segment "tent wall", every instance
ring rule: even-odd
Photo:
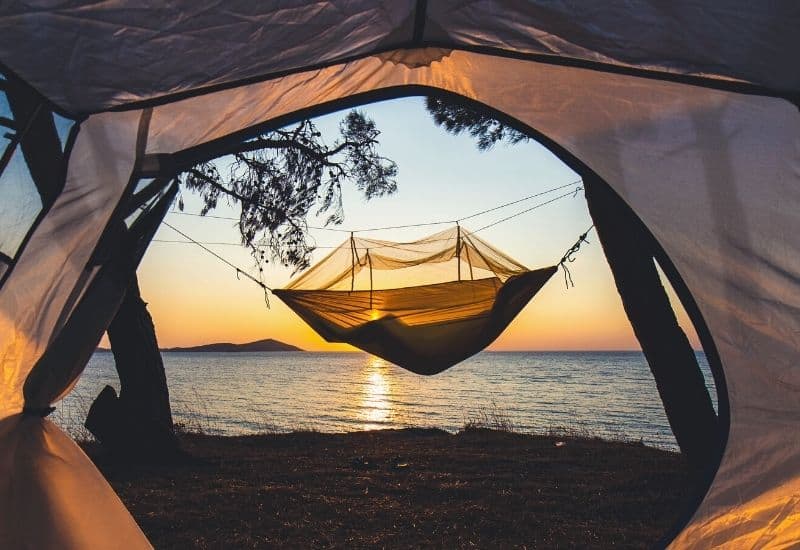
[[[696,300],[718,346],[728,384],[731,422],[728,446],[711,489],[689,525],[675,541],[675,546],[703,548],[724,543],[748,546],[767,541],[776,545],[800,538],[800,443],[795,436],[799,413],[800,372],[795,365],[799,345],[800,265],[795,236],[800,202],[800,112],[786,100],[734,93],[656,80],[484,55],[476,53],[432,49],[391,52],[336,66],[155,107],[147,152],[176,153],[280,117],[305,114],[307,108],[382,89],[419,85],[439,88],[485,103],[549,137],[607,181],[638,214],[665,249]]]
[[[146,124],[141,112],[94,116],[83,124],[71,154],[64,190],[33,233],[0,292],[0,474],[0,548],[149,548],[148,542],[118,497],[78,446],[54,425],[41,417],[52,402],[73,386],[86,363],[85,347],[98,339],[103,327],[92,327],[107,311],[84,312],[86,323],[72,332],[77,341],[67,343],[71,351],[43,364],[34,380],[30,373],[68,325],[75,311],[85,310],[83,298],[103,268],[99,263],[90,261],[113,213],[132,179],[137,157],[143,153]]]
[[[90,113],[135,102],[261,79],[401,47],[487,48],[512,55],[546,55],[552,61],[568,60],[614,67],[629,67],[730,81],[736,80],[782,91],[800,90],[800,73],[796,69],[796,52],[800,50],[800,6],[793,0],[774,0],[770,2],[698,0],[665,3],[659,0],[609,0],[601,3],[497,0],[409,0],[316,2],[284,1],[278,6],[245,0],[176,2],[167,6],[128,1],[89,3],[79,0],[67,0],[56,3],[28,2],[6,5],[0,14],[0,57],[12,70],[69,113]]]
[[[738,94],[639,77],[447,49],[397,50],[154,107],[146,152],[161,155],[194,149],[282,117],[303,116],[313,106],[411,85],[440,88],[489,105],[549,137],[611,184],[653,232],[693,294],[717,344],[728,381],[731,423],[728,445],[713,485],[690,523],[674,542],[675,547],[787,545],[800,538],[800,445],[795,433],[800,414],[800,372],[795,364],[800,344],[800,263],[796,239],[800,206],[800,112],[782,99]],[[0,294],[0,356],[3,385],[0,389],[0,418],[21,410],[24,379],[55,334],[70,297],[81,296],[84,267],[127,182],[135,163],[140,111],[94,115],[86,121],[71,156],[66,189],[34,235]],[[219,79],[196,65],[204,50],[158,38],[189,40],[191,33],[154,33],[145,46],[157,46],[158,58],[144,57],[134,37],[148,32],[148,25],[135,25],[141,16],[161,30],[161,19],[145,9],[110,23],[107,13],[95,21],[85,15],[68,30],[61,26],[70,18],[21,8],[21,13],[6,13],[0,51],[15,64],[12,68],[55,102],[71,110],[93,110],[182,91],[256,75],[245,56],[232,55],[229,42],[216,46],[226,53]],[[335,55],[354,55],[393,41],[400,29],[458,41],[474,40],[519,50],[540,48],[532,36],[553,51],[553,39],[526,25],[514,10],[475,23],[490,3],[479,2],[461,19],[437,2],[421,24],[405,3],[386,15],[397,27],[362,24],[344,31],[348,49]],[[710,68],[716,77],[735,77],[777,87],[795,87],[797,74],[780,55],[762,51],[727,68],[718,62],[732,53],[713,44],[768,44],[758,36],[761,9],[740,7],[741,36],[730,37],[712,29],[702,35],[709,43],[684,32],[687,14],[657,20],[682,47],[709,54],[701,66],[682,66],[677,55],[664,59],[626,61],[688,74]],[[767,17],[782,47],[798,43],[791,6]],[[310,30],[297,35],[298,57],[306,65],[319,61],[330,38],[311,41]],[[590,58],[596,41],[618,31],[624,49],[630,21],[623,19],[612,29],[592,28],[582,47]],[[44,44],[56,59],[68,51],[64,74],[43,74],[39,46]],[[8,459],[10,445],[0,455],[5,480],[21,465]],[[253,48],[260,60],[292,48],[268,42],[269,53]],[[47,467],[35,472],[43,491],[53,490]],[[3,507],[15,502],[15,490],[6,483],[0,496]],[[26,427],[34,438],[55,428],[44,422]],[[13,415],[3,438],[23,437]],[[558,44],[559,49],[578,56],[576,39]],[[528,40],[522,45],[512,41],[515,21]],[[89,473],[87,461],[78,458],[74,474]],[[84,505],[77,492],[59,504]],[[112,506],[108,511],[123,523],[125,514]],[[108,32],[123,38],[116,42],[101,39]],[[600,52],[609,60],[621,52]],[[630,36],[630,43],[638,44],[645,38]],[[640,2],[642,14],[651,3]]]
[[[107,549],[145,549],[151,547],[132,517],[102,475],[73,440],[47,419],[26,415],[14,415],[0,420],[0,543],[0,547],[7,549],[62,549],[66,550]]]
[[[769,11],[746,0],[675,2],[664,3],[657,0],[609,1],[600,3],[552,2],[539,1],[522,3],[512,0],[465,2],[457,0],[428,2],[424,39],[433,43],[488,48],[520,54],[539,54],[621,67],[633,67],[676,74],[708,76],[755,83],[780,90],[797,89],[800,85],[800,71],[785,70],[794,63],[793,44],[799,47],[796,25],[800,16],[800,6],[790,0],[773,2]]]
[[[20,412],[23,407],[23,386],[28,374],[65,318],[64,312],[75,305],[89,279],[85,269],[96,244],[131,177],[136,151],[136,141],[140,112],[96,116],[83,124],[71,154],[65,188],[47,215],[35,230],[0,292],[0,361],[3,383],[0,387],[0,417]],[[36,407],[50,405],[37,402]]]

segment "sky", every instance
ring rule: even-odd
[[[397,194],[367,201],[352,187],[343,189],[345,220],[341,228],[380,227],[456,219],[554,187],[573,183],[578,188],[579,177],[535,140],[512,146],[500,145],[487,152],[479,152],[470,136],[453,136],[436,127],[424,107],[423,98],[409,98],[372,104],[359,107],[378,124],[382,154],[398,162]],[[163,224],[138,269],[141,290],[156,327],[161,347],[187,346],[212,342],[246,342],[270,337],[313,351],[353,350],[348,345],[325,343],[274,295],[266,306],[262,289],[195,245],[160,241],[183,240]],[[618,350],[639,349],[622,307],[596,234],[592,232],[570,268],[575,288],[566,288],[562,272],[557,273],[489,349],[494,350]],[[583,193],[578,193],[480,232],[481,237],[531,269],[553,265],[591,224]],[[164,220],[199,241],[239,243],[239,234],[232,220],[202,218],[171,212]],[[535,205],[542,197],[464,222],[466,229],[475,229]],[[255,271],[250,252],[239,246],[213,245],[213,250],[238,266]],[[389,230],[366,235],[388,240],[410,241],[446,227]],[[282,288],[292,279],[292,271],[270,263],[265,267],[264,282],[271,287]],[[325,139],[334,141],[344,111],[315,119]],[[337,246],[347,234],[312,229],[311,236],[319,246]],[[699,348],[697,338],[673,293],[669,294],[694,347]],[[197,197],[184,192],[185,212],[199,212],[201,204]],[[224,204],[212,214],[235,217],[237,209]],[[312,264],[322,258],[328,250],[315,251]]]

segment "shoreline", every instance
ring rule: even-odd
[[[522,434],[476,427],[453,434],[436,429],[415,428],[341,433],[298,432],[247,436],[219,436],[185,433],[179,437],[190,458],[170,464],[133,464],[108,456],[94,443],[82,444],[157,548],[267,547],[474,547],[606,547],[613,545],[652,547],[684,513],[692,498],[691,474],[679,454],[638,444],[579,437]]]

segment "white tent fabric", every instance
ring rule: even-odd
[[[94,274],[86,271],[90,255],[129,181],[134,164],[140,111],[110,115],[99,115],[85,122],[72,152],[64,190],[37,229],[0,292],[0,466],[0,548],[149,548],[149,543],[112,489],[77,445],[52,423],[39,417],[20,414],[25,406],[35,409],[43,409],[62,397],[76,382],[76,376],[64,387],[63,376],[42,376],[32,394],[23,395],[23,387],[34,366],[63,324],[64,312],[72,309]],[[62,364],[67,373],[72,365]]]
[[[7,549],[27,549],[150,548],[146,538],[113,490],[74,441],[48,420],[29,416],[16,415],[0,420],[0,474],[0,547]]]
[[[800,113],[797,106],[770,93],[798,96],[800,74],[791,58],[799,49],[800,8],[791,1],[764,6],[754,3],[675,2],[662,11],[656,2],[621,2],[591,10],[565,3],[474,2],[463,8],[453,2],[327,2],[278,10],[235,3],[189,3],[164,14],[111,2],[79,7],[63,2],[57,10],[4,7],[1,14],[0,55],[7,66],[67,112],[95,112],[145,99],[163,99],[152,110],[145,151],[159,155],[178,153],[282,117],[302,116],[309,108],[374,93],[400,94],[406,86],[438,88],[481,102],[545,135],[608,182],[645,222],[668,254],[698,305],[718,349],[726,377],[730,410],[730,435],[719,470],[702,504],[671,546],[678,548],[789,546],[800,540],[800,441],[795,437],[800,416],[800,371],[796,365],[800,346],[800,265],[798,249],[800,198]],[[84,121],[70,161],[67,189],[35,232],[0,293],[0,418],[20,412],[27,375],[59,329],[56,321],[70,296],[80,295],[82,269],[134,169],[139,124],[151,111],[131,110],[93,115]],[[4,445],[0,450],[3,480],[16,475],[21,462],[8,457],[14,450]],[[760,86],[747,94],[713,89],[729,78]],[[11,506],[19,497],[6,485],[0,487],[0,510]],[[693,84],[667,81],[676,74],[708,77]],[[55,430],[53,426],[17,423],[10,430]],[[34,492],[54,490],[44,469]],[[87,476],[92,464],[77,460],[73,474]],[[437,48],[412,48],[412,39],[436,41]],[[87,525],[76,521],[72,540],[82,540]],[[126,512],[110,506],[107,513],[125,523]],[[658,74],[625,74],[625,67],[653,70]],[[552,58],[536,60],[521,54],[548,53]],[[581,68],[575,60],[601,63]],[[192,97],[162,97],[189,91]],[[67,518],[69,502],[58,500]],[[142,539],[131,539],[130,547],[142,546]],[[52,401],[66,388],[51,390]],[[218,54],[207,64],[210,47]],[[253,83],[226,87],[251,78]]]
[[[720,3],[713,0],[662,3],[657,0],[603,2],[593,6],[580,2],[528,2],[483,0],[466,3],[453,0],[420,2],[400,0],[381,2],[358,0],[307,2],[295,0],[270,7],[245,0],[176,2],[169,7],[120,1],[91,4],[74,0],[57,3],[34,1],[4,6],[0,21],[4,30],[0,42],[3,62],[62,108],[73,113],[95,112],[134,101],[273,75],[410,45],[440,45],[446,47],[488,47],[516,53],[542,54],[685,74],[696,74],[755,83],[780,90],[797,90],[800,86],[795,56],[800,47],[797,29],[800,7],[792,0],[771,1],[769,8],[746,0]]]
[[[21,412],[23,405],[22,387],[31,368],[44,351],[58,328],[57,324],[64,308],[74,306],[82,288],[76,290],[94,247],[86,244],[97,242],[130,177],[136,151],[136,132],[141,114],[136,112],[97,116],[85,122],[72,152],[65,188],[47,216],[39,226],[0,292],[0,356],[3,383],[0,387],[0,417]],[[64,388],[54,388],[55,394],[48,397],[53,401]],[[29,404],[35,407],[46,407],[49,401]],[[71,294],[75,298],[68,304]]]

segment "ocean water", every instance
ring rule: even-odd
[[[192,353],[172,352],[163,354],[174,418],[186,427],[216,434],[232,435],[309,429],[331,432],[422,426],[456,431],[469,422],[509,424],[518,431],[539,433],[566,429],[588,435],[632,440],[667,449],[677,449],[648,367],[641,352],[483,352],[436,376],[418,376],[370,355],[359,353]],[[107,383],[119,389],[111,352],[99,352],[94,354],[73,392],[60,403],[51,418],[77,437],[85,434],[81,424],[92,400]],[[697,353],[716,407],[716,395],[704,353]]]

